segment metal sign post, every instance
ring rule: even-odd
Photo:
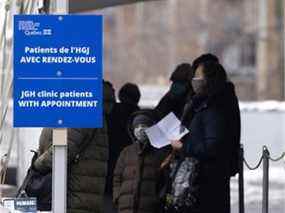
[[[54,129],[53,132],[53,170],[52,168],[53,174],[53,186],[52,193],[53,191],[52,198],[52,208],[54,213],[64,213],[66,212],[67,182],[67,129]]]
[[[53,132],[53,175],[52,182],[53,180],[52,197],[52,208],[54,213],[65,213],[67,209],[67,144],[67,129],[54,129]],[[64,14],[68,14],[69,0],[56,0],[56,13],[64,15]]]

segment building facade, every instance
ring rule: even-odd
[[[205,52],[210,52],[218,55],[229,74],[230,78],[235,84],[240,99],[245,101],[273,99],[284,100],[284,71],[282,67],[282,21],[282,16],[279,10],[281,0],[268,1],[263,5],[257,0],[248,1],[244,0],[218,0],[214,1],[206,0],[195,1],[191,0],[167,0],[133,4],[127,6],[108,8],[94,13],[105,14],[105,78],[111,80],[117,88],[127,81],[135,82],[141,85],[167,85],[169,76],[177,64],[184,62],[192,62],[194,58]]]

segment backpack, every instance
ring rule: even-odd
[[[180,160],[175,160],[170,164],[169,183],[164,202],[164,212],[180,212],[184,212],[189,210],[193,210],[197,205],[197,201],[198,183],[198,179],[199,163],[197,159],[190,157],[186,157]]]
[[[45,174],[41,173],[34,168],[33,165],[36,160],[38,157],[38,153],[34,151],[32,151],[34,154],[31,163],[29,170],[28,168],[27,174],[23,182],[23,183],[19,189],[16,197],[18,198],[27,197],[36,197],[37,199],[37,209],[41,211],[49,211],[51,210],[52,198],[52,171],[49,171],[49,172]]]

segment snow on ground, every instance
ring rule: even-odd
[[[246,169],[244,176],[244,184],[245,208],[245,212],[251,213],[255,213],[259,212],[260,213],[262,209],[262,169],[254,170],[255,171],[250,171]],[[282,166],[271,167],[269,173],[269,206],[270,212],[275,213],[285,213],[285,165]],[[231,180],[231,193],[232,213],[237,213],[238,211],[238,180],[236,177]]]

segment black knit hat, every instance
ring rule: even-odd
[[[126,83],[119,91],[119,100],[122,102],[131,103],[137,105],[140,99],[141,95],[140,91],[137,85],[132,83]]]
[[[193,73],[191,65],[187,63],[183,63],[179,65],[178,65],[175,69],[173,73],[172,73],[170,77],[170,81],[175,82],[186,82],[191,78],[191,74]]]

